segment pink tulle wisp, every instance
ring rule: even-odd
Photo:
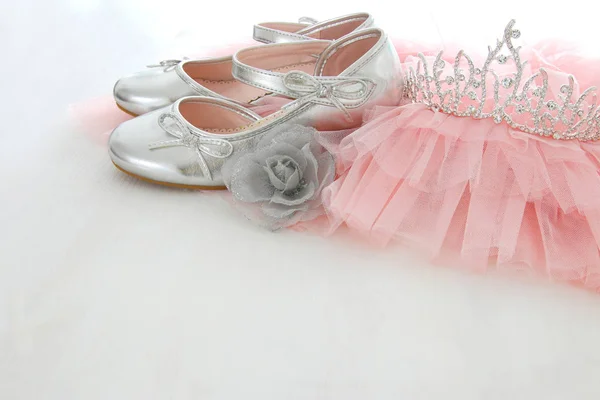
[[[383,246],[393,241],[418,248],[434,260],[466,266],[481,272],[491,268],[532,272],[557,281],[565,281],[600,291],[600,145],[595,142],[561,141],[517,131],[504,123],[498,125],[489,119],[477,120],[432,111],[421,104],[407,104],[393,108],[377,108],[371,111],[366,124],[343,139],[336,149],[339,177],[325,192],[324,201],[330,220],[330,232],[342,224]],[[528,50],[533,70],[543,66],[549,70],[551,89],[566,82],[566,73],[574,74],[582,89],[597,82],[598,61],[585,59],[560,50],[560,46],[547,44]]]

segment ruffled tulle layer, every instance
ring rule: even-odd
[[[374,110],[370,122],[344,139],[337,152],[340,178],[326,190],[325,205],[334,227],[345,224],[383,246],[395,240],[417,247],[434,259],[450,259],[483,271],[493,265],[499,268],[525,269],[546,275],[555,280],[575,282],[596,290],[600,289],[600,145],[541,138],[513,130],[505,124],[496,124],[490,120],[476,120],[432,112],[422,105],[412,104],[401,107]]]

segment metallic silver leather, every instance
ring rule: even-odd
[[[168,60],[160,64],[122,78],[117,81],[114,87],[113,92],[116,103],[123,109],[135,115],[140,115],[166,106],[183,97],[196,95],[223,98],[221,95],[202,86],[188,75],[183,68],[187,63],[212,63],[230,61],[232,56],[189,61]],[[313,37],[304,35],[315,35],[325,30],[333,28],[341,24],[354,23],[358,21],[363,21],[357,29],[361,29],[373,25],[373,19],[369,14],[359,13],[336,18],[318,23],[312,21],[306,22],[304,18],[298,23],[267,23],[255,26],[255,39],[266,43],[275,42],[287,42],[313,40]],[[270,25],[279,26],[284,30],[269,28]]]
[[[288,112],[285,117],[272,124],[297,123],[302,125],[320,127],[325,120],[328,129],[344,129],[349,127],[344,110],[334,104],[328,97],[328,89],[335,94],[336,87],[347,85],[345,91],[360,91],[361,85],[356,81],[362,81],[366,92],[353,98],[337,97],[356,124],[360,123],[363,111],[375,105],[385,105],[394,106],[399,104],[403,91],[403,81],[399,58],[392,43],[384,32],[377,28],[371,28],[352,33],[332,43],[323,51],[315,68],[317,73],[312,79],[320,84],[313,87],[313,92],[308,93],[304,90],[295,90],[284,82],[294,71],[283,73],[261,70],[243,62],[248,54],[250,59],[257,57],[254,51],[261,51],[258,47],[241,50],[234,55],[233,64],[233,74],[236,79],[297,100],[293,101],[284,107]],[[377,43],[343,72],[335,77],[318,75],[330,56],[343,50],[346,45],[369,37],[379,37]],[[294,52],[294,48],[302,46],[302,43],[288,43],[286,49],[290,52]],[[322,41],[312,41],[316,44]]]
[[[319,22],[312,20],[304,25],[300,24],[306,19],[302,18],[298,24],[282,23],[265,23],[254,25],[254,31],[253,38],[257,41],[268,44],[271,43],[283,43],[315,39],[319,39],[319,33],[330,29],[334,27],[355,22],[360,22],[360,25],[352,30],[359,30],[368,28],[373,26],[374,22],[373,17],[367,13],[355,13]],[[281,28],[276,30],[274,26]],[[333,38],[335,39],[339,37],[339,36]]]
[[[228,60],[232,57],[223,57],[204,60],[194,60],[178,62],[174,65],[152,66],[147,69],[120,79],[116,82],[113,92],[116,103],[124,109],[134,114],[139,115],[164,107],[171,104],[182,97],[195,95],[220,97],[217,93],[210,91],[192,79],[183,69],[184,65],[191,63],[210,63]]]
[[[353,29],[353,31],[357,31],[368,28],[375,27],[374,22],[374,18],[369,13],[355,13],[312,24],[297,33],[303,35],[318,38],[314,36],[316,33],[326,31],[334,27],[351,23],[352,22],[360,22],[360,25]],[[334,38],[338,39],[339,37]]]
[[[195,186],[220,187],[224,185],[220,169],[228,158],[212,156],[207,151],[201,155],[210,173],[203,172],[197,151],[189,147],[182,146],[158,148],[154,146],[157,142],[173,141],[173,134],[162,128],[159,123],[162,114],[171,113],[182,119],[190,134],[210,140],[228,141],[232,148],[230,158],[244,151],[252,151],[265,133],[296,124],[321,128],[326,125],[328,129],[345,129],[360,125],[362,115],[366,109],[376,105],[398,106],[403,92],[403,84],[399,60],[395,50],[385,34],[378,28],[354,33],[330,44],[322,53],[317,64],[317,71],[326,63],[329,56],[342,51],[346,45],[365,38],[378,37],[376,43],[352,64],[337,76],[319,76],[307,81],[300,80],[288,87],[284,86],[296,99],[274,114],[262,119],[239,105],[224,99],[204,97],[187,97],[166,108],[146,114],[122,124],[112,133],[109,144],[111,158],[116,165],[136,175],[156,181]],[[186,121],[178,110],[181,102],[207,102],[228,108],[237,113],[245,113],[249,124],[238,132],[229,134],[213,134],[196,128]],[[348,93],[340,99],[353,120],[349,122],[346,115],[327,95],[336,96],[335,85],[349,84]],[[260,80],[260,85],[273,84],[279,90],[278,84],[285,80],[285,75],[298,73],[293,71],[287,74],[267,73],[275,75],[274,79]],[[263,71],[251,67],[251,73],[246,76],[251,84],[253,77],[264,77]],[[355,82],[359,81],[369,83],[368,93],[358,93],[365,88]],[[276,44],[267,46],[285,46],[294,52],[295,43],[282,45]],[[177,140],[182,139],[176,132]]]
[[[244,117],[249,124],[259,120],[259,116],[241,106],[223,99],[204,97],[189,97],[178,100],[173,104],[145,114],[121,124],[112,133],[109,140],[109,154],[113,162],[120,168],[140,177],[160,182],[194,186],[219,187],[224,186],[220,171],[226,157],[212,156],[210,152],[205,152],[202,156],[210,173],[205,172],[194,143],[166,146],[157,146],[161,143],[174,142],[173,132],[163,128],[160,122],[163,115],[175,115],[183,124],[187,134],[192,135],[210,145],[210,141],[230,141],[233,148],[226,153],[229,155],[246,150],[255,144],[255,139],[236,141],[236,134],[216,134],[201,130],[188,123],[179,112],[179,105],[186,101],[202,102]],[[185,137],[177,137],[186,142]]]
[[[272,23],[262,23],[254,26],[253,35],[253,39],[259,42],[267,44],[274,43],[280,43],[307,40],[311,40],[309,38],[295,32],[309,27],[309,24],[291,24],[281,23],[277,24],[282,28],[286,27],[286,30],[271,28]]]

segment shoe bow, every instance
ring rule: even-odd
[[[203,137],[193,133],[177,115],[172,113],[164,113],[159,117],[158,122],[162,129],[169,134],[177,139],[151,143],[148,147],[152,150],[169,147],[182,146],[195,150],[199,158],[200,167],[205,177],[212,180],[212,174],[203,155],[206,155],[217,158],[228,158],[233,152],[233,145],[227,140]]]
[[[147,68],[149,68],[164,67],[164,71],[167,72],[173,69],[177,65],[183,61],[185,61],[189,59],[190,58],[185,57],[184,58],[180,60],[176,59],[172,59],[160,61],[158,64],[155,64],[147,65]]]
[[[332,79],[332,83],[319,81],[316,77],[301,71],[290,71],[283,77],[283,83],[286,88],[301,95],[299,98],[303,103],[314,101],[324,104],[333,105],[343,112],[348,121],[352,122],[353,120],[346,106],[341,100],[360,101],[365,100],[370,94],[369,87],[374,84],[371,80],[360,78],[346,78]]]

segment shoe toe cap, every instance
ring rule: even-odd
[[[161,108],[169,105],[183,96],[195,93],[184,84],[174,71],[165,72],[161,70],[152,69],[121,78],[115,84],[113,91],[114,98],[116,102],[121,108],[130,113],[137,115],[141,115]]]
[[[205,178],[198,164],[198,156],[194,150],[184,146],[177,146],[152,149],[150,145],[157,142],[174,140],[178,139],[165,132],[156,122],[163,110],[157,110],[125,122],[120,125],[111,133],[109,141],[109,154],[113,163],[120,169],[139,178],[165,184],[176,185],[213,187],[220,186],[219,182],[215,182]]]
[[[152,92],[151,88],[144,84],[144,80],[137,76],[130,76],[118,80],[113,89],[113,96],[118,106],[127,112],[136,115],[141,115],[168,104],[159,100]]]
[[[113,89],[113,92],[116,103],[127,112],[138,115],[144,114],[161,108],[171,104],[180,98],[187,96],[197,95],[197,92],[192,87],[189,76],[184,80],[185,73],[176,68],[172,68],[152,67],[122,78],[117,81]]]

